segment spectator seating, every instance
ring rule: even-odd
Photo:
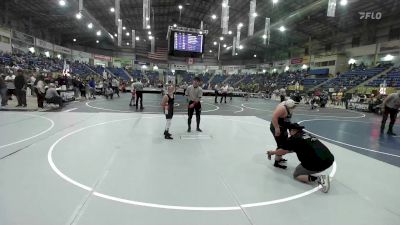
[[[386,81],[386,83],[387,87],[391,87],[400,88],[400,67],[396,67],[398,68],[394,68],[389,72],[388,73],[381,76],[380,77],[369,82],[366,86],[374,87],[378,87]]]

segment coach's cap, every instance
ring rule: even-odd
[[[298,130],[302,130],[306,127],[300,125],[297,123],[292,123],[287,127],[289,130],[294,129]]]

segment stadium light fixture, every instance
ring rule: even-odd
[[[261,71],[264,73],[266,73],[266,70],[264,69]]]
[[[126,36],[130,36],[130,33],[128,32],[127,31]]]
[[[238,53],[235,53],[236,56],[238,56]]]
[[[271,71],[273,71],[273,73],[277,72],[277,69],[275,68]]]
[[[153,70],[158,70],[159,69],[157,65],[156,64],[153,68]]]
[[[282,32],[286,31],[286,29],[283,25],[278,29]]]
[[[184,6],[180,5],[178,6],[179,10],[182,10],[184,8],[182,7]]]
[[[302,67],[303,70],[305,70],[309,67],[305,64],[303,64]]]
[[[152,27],[149,25],[148,24],[146,28],[149,29]]]
[[[143,69],[147,69],[147,66],[146,65],[142,65],[141,68]]]
[[[239,49],[243,49],[244,48],[242,44],[241,46],[240,44]]]
[[[101,30],[98,30],[96,33],[97,36],[101,36],[102,33]]]
[[[153,33],[150,31],[148,31],[148,35],[151,35]]]
[[[59,3],[60,6],[65,6],[66,5],[66,1],[64,0],[60,0]]]
[[[217,45],[217,41],[216,43],[214,40],[213,45]]]
[[[211,53],[214,51],[210,50],[208,51]]]
[[[218,19],[216,18],[218,17],[214,14],[210,17],[214,20]]]
[[[263,39],[267,39],[267,35],[264,34],[262,37]]]
[[[99,43],[99,40],[96,40],[96,43]]]
[[[61,55],[59,53],[57,56],[58,59],[61,59]]]
[[[125,44],[128,46],[131,44],[128,42]]]
[[[231,35],[232,35],[232,31],[228,31],[228,34]]]
[[[140,39],[140,37],[138,35],[136,38],[136,41],[139,41]]]
[[[176,29],[177,25],[178,24],[173,24],[173,28],[174,26]]]
[[[383,61],[392,61],[394,58],[394,56],[389,54],[387,55],[383,58]]]
[[[228,6],[226,3],[222,3],[222,7],[225,8]]]
[[[82,18],[82,14],[80,12],[76,14],[76,19],[80,20]]]
[[[252,56],[255,58],[258,56],[255,54]]]
[[[115,12],[115,8],[113,7],[111,7],[110,10],[110,12],[114,13]]]
[[[148,17],[146,17],[146,21],[149,21],[151,19]]]
[[[153,36],[149,36],[149,40],[152,40],[153,38]]]
[[[46,57],[50,57],[50,55],[49,51],[48,51],[44,52],[44,53]]]
[[[126,30],[126,27],[125,26],[121,29]]]
[[[259,16],[258,15],[257,12],[254,12],[252,16],[255,17]]]
[[[116,37],[118,37],[118,34],[116,33],[113,35]]]
[[[76,42],[78,40],[75,38],[74,37],[73,42]]]
[[[349,59],[348,63],[349,65],[352,64],[356,63],[356,60],[354,58],[350,58],[352,59]]]
[[[93,23],[89,23],[88,26],[89,29],[92,29],[93,27]]]
[[[228,46],[225,44],[222,46],[225,48]]]
[[[279,0],[272,0],[273,4],[279,3],[278,2]]]
[[[238,26],[238,28],[242,28],[243,27],[243,23],[239,23]]]
[[[219,41],[223,41],[224,39],[225,38],[221,36],[219,39],[221,40]]]
[[[341,6],[346,6],[348,3],[348,1],[346,0],[341,0],[340,3]]]

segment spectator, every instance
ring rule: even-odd
[[[59,95],[56,89],[54,84],[52,82],[49,86],[48,90],[46,92],[45,98],[47,103],[49,103],[58,104],[60,107],[61,109],[63,106],[63,101],[61,97]]]
[[[94,77],[92,77],[89,82],[89,99],[91,98],[96,99],[95,94],[96,88],[95,90],[96,86],[96,81],[95,83]]]
[[[5,107],[7,104],[8,99],[7,96],[7,84],[6,86],[5,78],[3,74],[1,74],[0,77],[0,89],[1,103],[1,107]]]
[[[40,108],[44,108],[44,105],[43,105],[45,97],[45,92],[46,94],[45,88],[44,77],[43,75],[39,75],[34,84],[35,88],[35,90],[37,97],[38,107]]]
[[[16,78],[14,79],[15,93],[17,97],[18,104],[17,107],[27,107],[26,98],[26,81],[24,76],[22,70],[19,70],[18,69]]]
[[[14,83],[15,75],[11,73],[10,75],[6,76],[5,81],[6,81],[7,89],[8,89],[7,91],[8,99],[11,100],[12,100],[12,95],[15,95],[15,85]]]

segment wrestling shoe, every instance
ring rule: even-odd
[[[324,193],[328,193],[328,192],[330,188],[330,180],[329,176],[325,175],[320,175],[322,176],[318,176],[317,183],[322,186],[321,191]]]
[[[288,166],[282,165],[277,161],[275,161],[274,166],[275,167],[282,169],[286,169],[287,167]]]

